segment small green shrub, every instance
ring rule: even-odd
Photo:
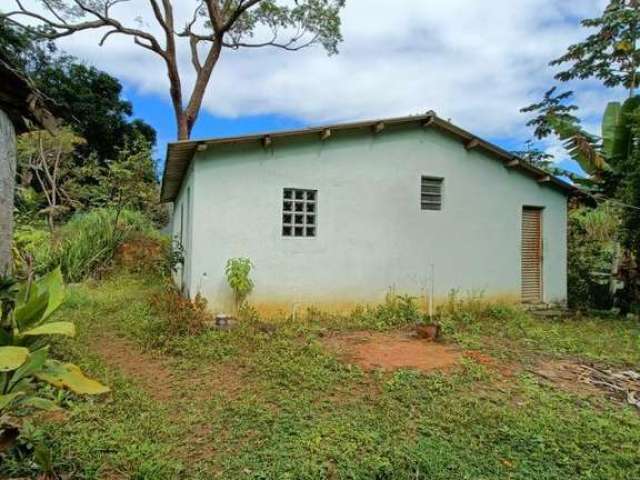
[[[156,235],[151,236],[145,232],[132,232],[125,241],[120,244],[117,250],[115,261],[118,266],[132,273],[153,274],[158,275],[164,278],[169,278],[176,270],[177,265],[183,263],[184,255],[182,249],[176,249],[176,244],[171,242],[171,240],[168,236]]]
[[[25,272],[31,264],[33,268],[37,273],[43,273],[49,270],[55,263],[55,249],[52,234],[46,226],[26,225],[17,225],[14,231],[12,256],[14,263],[14,272]]]
[[[148,333],[153,338],[151,346],[156,348],[163,347],[170,339],[175,337],[200,334],[205,328],[208,322],[213,320],[212,314],[208,311],[206,299],[199,295],[192,301],[180,294],[177,288],[171,284],[167,284],[165,290],[152,296],[150,302],[152,310],[155,314],[156,320]]]
[[[228,260],[225,269],[225,273],[229,287],[233,290],[236,304],[236,310],[239,312],[246,300],[248,296],[254,288],[254,284],[250,277],[251,270],[253,266],[249,258],[233,258]]]

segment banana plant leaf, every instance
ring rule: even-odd
[[[22,335],[27,336],[54,335],[63,335],[67,336],[74,337],[76,333],[75,325],[70,322],[60,321],[62,322],[48,322],[22,333]]]
[[[631,129],[632,125],[631,114],[640,107],[640,96],[635,96],[626,100],[621,106],[619,102],[612,102],[608,104],[603,117],[602,127],[603,143],[603,153],[608,160],[614,163],[618,160],[626,158],[629,154],[632,146],[633,137]]]
[[[59,388],[67,388],[77,394],[97,395],[109,392],[111,390],[100,383],[85,376],[78,366],[70,363],[64,363],[54,360],[48,360],[40,371],[35,372],[35,376],[39,379]]]
[[[14,372],[10,381],[8,390],[12,391],[20,381],[29,377],[39,370],[42,369],[48,357],[48,347],[45,347],[38,350],[31,352],[29,356],[29,359]]]
[[[26,300],[21,300],[23,297],[23,292],[20,293],[18,297],[18,303],[15,310],[15,319],[18,329],[22,330],[39,323],[48,309],[49,303],[49,296],[48,292],[38,292],[37,289],[32,289]]]
[[[9,372],[17,369],[26,362],[29,357],[29,350],[23,347],[9,346],[0,347],[0,372]]]
[[[602,126],[603,154],[609,159],[614,158],[624,151],[626,142],[625,137],[628,142],[628,135],[625,135],[622,119],[622,105],[618,102],[610,102],[607,106],[603,117]]]
[[[64,286],[64,282],[60,267],[58,267],[41,278],[36,282],[37,288],[41,291],[47,291],[49,296],[47,308],[40,321],[44,321],[62,305],[65,299],[66,293]]]
[[[34,282],[31,286],[24,285],[22,289],[17,296],[17,304],[15,310],[15,317],[18,328],[20,330],[39,325],[46,321],[46,319],[60,307],[64,301],[65,297],[64,281],[59,267]]]

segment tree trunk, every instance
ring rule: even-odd
[[[182,111],[176,113],[177,122],[178,126],[177,131],[177,140],[181,141],[184,140],[189,140],[191,133],[191,129],[189,128],[186,114]]]
[[[11,264],[11,251],[13,228],[14,190],[16,163],[16,147],[14,126],[8,116],[0,109],[0,276],[9,273]]]

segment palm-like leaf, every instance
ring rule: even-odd
[[[583,170],[591,175],[596,175],[608,169],[608,165],[600,150],[598,143],[598,139],[581,128],[581,126],[575,121],[554,116],[550,116],[548,120],[551,126],[560,139],[564,144],[565,148],[572,159],[579,163]]]

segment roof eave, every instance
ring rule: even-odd
[[[517,159],[517,164],[513,168],[521,171],[534,177],[539,181],[544,178],[549,177],[545,182],[569,195],[580,192],[578,188],[552,175],[505,150],[437,116],[435,112],[429,111],[425,115],[374,120],[279,132],[264,133],[242,136],[203,140],[189,140],[170,143],[167,147],[167,154],[161,191],[161,202],[167,202],[174,201],[180,190],[182,182],[195,153],[201,146],[205,149],[211,146],[229,145],[258,142],[263,142],[267,137],[270,143],[276,139],[315,135],[321,140],[328,138],[332,131],[341,131],[363,129],[380,133],[386,126],[416,123],[426,128],[438,128],[463,141],[467,149],[481,149],[501,159],[505,165]]]

